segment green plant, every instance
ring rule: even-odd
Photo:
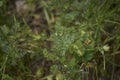
[[[106,57],[107,53],[110,52],[114,52],[113,49],[114,46],[116,46],[116,44],[111,46],[111,42],[113,41],[113,37],[115,40],[115,35],[119,33],[119,31],[114,34],[115,29],[119,29],[119,23],[116,22],[119,19],[114,17],[115,16],[119,16],[118,12],[120,11],[119,7],[120,6],[116,3],[120,1],[114,0],[116,1],[110,0],[112,1],[104,0],[106,1],[86,0],[80,0],[82,1],[77,0],[71,1],[67,0],[63,1],[64,0],[57,0],[59,1],[54,2],[56,1],[51,2],[52,7],[57,7],[54,9],[58,9],[56,15],[61,16],[56,19],[55,27],[55,31],[52,35],[51,38],[53,41],[55,45],[53,46],[52,53],[44,51],[46,52],[44,53],[46,57],[53,60],[54,61],[58,61],[62,65],[58,65],[58,67],[62,67],[59,69],[58,70],[64,75],[66,80],[72,80],[75,78],[79,80],[80,80],[80,77],[76,77],[77,73],[83,73],[83,75],[85,71],[81,72],[80,65],[81,63],[85,63],[87,66],[87,63],[93,59],[97,60],[95,56],[96,55],[101,55],[102,53],[103,63],[101,64],[102,66],[103,71],[102,74],[106,69],[106,60],[110,59],[108,58],[110,57]],[[106,74],[104,74],[100,76],[104,76]],[[117,43],[119,46],[119,41]],[[62,68],[63,71],[61,71],[61,68]],[[81,79],[82,79],[82,75],[80,74],[81,75]],[[109,50],[110,46],[111,48],[111,51],[110,48]],[[114,48],[116,49],[120,48],[118,47],[119,48]],[[110,32],[111,30],[112,32],[112,33]],[[85,68],[87,67],[86,65]]]
[[[118,56],[119,58],[120,42],[120,30],[119,26],[120,24],[119,20],[120,16],[120,9],[119,0],[45,0],[47,1],[39,0],[41,1],[33,0],[27,0],[25,4],[35,5],[39,5],[36,2],[40,3],[40,11],[40,15],[42,14],[46,20],[45,25],[46,23],[47,27],[51,32],[49,37],[44,34],[46,34],[44,31],[39,34],[32,32],[29,25],[24,17],[22,17],[22,21],[18,21],[16,13],[12,14],[8,14],[9,10],[6,6],[9,0],[1,0],[0,3],[0,41],[0,80],[34,80],[38,79],[45,80],[45,79],[50,80],[53,78],[57,80],[98,80],[104,77],[107,77],[113,80],[114,76],[116,80],[118,79],[115,76],[120,66]],[[32,12],[27,14],[27,16],[33,14]],[[53,24],[51,18],[55,19]],[[34,67],[37,68],[38,69],[34,69]]]

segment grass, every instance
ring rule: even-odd
[[[22,13],[16,11],[15,5],[15,1],[5,0],[1,0],[0,3],[0,43],[0,79],[3,80],[61,80],[102,80],[106,79],[113,80],[119,80],[120,64],[119,65],[120,45],[120,19],[120,9],[119,0],[74,0],[48,0],[44,1],[42,0],[38,1],[30,0],[31,1],[26,0],[26,2],[24,5],[28,6],[29,8],[28,12],[24,12],[23,16],[19,15]],[[33,5],[33,8],[32,8],[28,5]],[[8,5],[10,7],[5,7]]]

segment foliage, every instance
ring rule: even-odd
[[[115,48],[116,45],[117,44],[113,44],[112,41],[116,43],[116,41],[118,41],[117,43],[119,46],[119,40],[115,38],[115,35],[119,33],[119,21],[118,23],[116,22],[120,20],[114,16],[119,16],[118,12],[120,11],[119,5],[117,3],[120,1],[112,1],[114,0],[108,1],[109,0],[101,1],[89,0],[80,1],[76,0],[72,1],[66,0],[64,1],[60,0],[59,0],[55,2],[54,1],[50,3],[59,9],[56,14],[59,16],[61,16],[56,19],[55,27],[55,31],[52,36],[52,40],[54,41],[53,53],[56,55],[54,59],[52,59],[56,61],[56,60],[60,61],[63,70],[68,72],[69,78],[66,77],[67,80],[73,80],[75,77],[77,80],[76,73],[72,73],[74,72],[78,72],[80,73],[79,63],[83,63],[87,64],[90,60],[95,59],[95,55],[99,55],[102,54],[103,58],[103,65],[102,63],[104,69],[103,68],[103,72],[104,70],[106,66],[106,60],[107,60],[112,59],[108,57],[106,58],[105,56],[108,52],[113,53],[119,50],[119,47]],[[52,53],[48,53],[48,55],[53,55]],[[47,56],[47,58],[52,58],[49,56]],[[106,74],[104,74],[100,76],[104,76]],[[67,73],[63,74],[66,76]],[[109,75],[114,75],[112,74],[111,74]],[[117,28],[117,33],[116,31]],[[108,49],[110,48],[111,50]],[[79,76],[78,79],[79,80]]]
[[[103,78],[109,78],[112,80],[115,78],[116,80],[120,78],[118,74],[117,75],[117,70],[120,71],[119,67],[119,58],[117,61],[117,57],[119,57],[120,43],[120,16],[120,9],[119,0],[45,0],[47,1],[41,0],[40,1],[34,0],[27,0],[26,2],[31,4],[36,5],[35,3],[38,2],[42,4],[43,10],[42,10],[45,16],[47,26],[47,30],[50,30],[50,37],[47,36],[45,31],[38,33],[33,33],[26,19],[21,19],[24,21],[18,21],[16,13],[10,16],[7,14],[9,10],[6,6],[8,0],[1,0],[0,3],[0,10],[1,8],[0,15],[0,54],[1,58],[0,59],[0,73],[1,80],[36,80],[38,79],[43,80],[47,79],[48,80],[54,80],[51,78],[55,78],[57,80],[94,80],[98,80]],[[51,17],[55,19],[53,24]],[[37,66],[37,70],[33,69]],[[52,43],[52,46],[48,45]],[[31,64],[34,62],[36,64]],[[34,14],[30,13],[29,15]],[[42,14],[42,12],[39,13]]]

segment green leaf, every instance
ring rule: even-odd
[[[14,80],[12,77],[7,74],[3,74],[2,78],[3,76],[3,80]]]
[[[3,1],[0,1],[0,7],[4,6],[3,5]]]
[[[58,71],[58,65],[54,65],[50,67],[50,71],[54,73],[57,73]]]

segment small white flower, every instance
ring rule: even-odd
[[[67,67],[67,65],[64,65],[64,67]]]
[[[111,46],[105,45],[103,47],[104,51],[109,51],[110,47]]]

